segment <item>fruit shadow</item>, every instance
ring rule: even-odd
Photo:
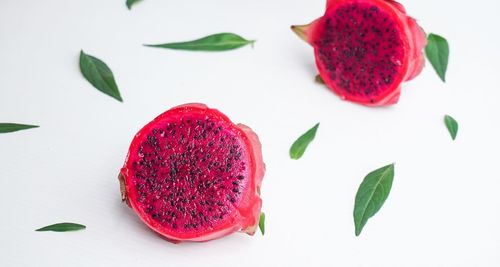
[[[300,62],[303,62],[303,64],[300,64],[309,77],[312,77],[313,80],[319,73],[316,66],[315,61],[310,58],[312,58],[310,53],[301,53],[299,58]]]
[[[134,212],[134,211],[123,202],[121,200],[117,200],[116,202],[115,200],[116,209],[119,210],[120,215],[119,213],[120,218],[123,218],[123,221],[129,222],[134,225],[134,227],[139,230],[141,235],[142,234],[151,236],[155,237],[155,238],[160,236],[157,233],[153,231],[143,222],[141,220]]]
[[[319,74],[316,65],[314,61],[310,60],[310,56],[311,55],[303,53],[305,54],[301,55],[303,64],[301,64],[301,65],[305,72],[308,78],[309,79],[314,82],[317,86],[322,88],[322,90],[324,90],[329,93],[333,93],[323,82],[317,79],[317,77]]]

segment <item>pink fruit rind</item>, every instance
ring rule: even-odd
[[[405,8],[398,2],[390,0],[328,0],[324,16],[317,19],[308,25],[292,26],[292,30],[304,40],[314,47],[316,64],[320,75],[328,87],[343,99],[369,106],[380,106],[393,104],[397,103],[400,95],[401,87],[401,83],[415,78],[422,70],[425,61],[424,56],[422,51],[426,44],[426,37],[425,33],[412,17],[407,16]],[[394,78],[391,86],[385,89],[373,99],[368,99],[365,97],[347,93],[336,85],[328,76],[328,70],[324,63],[319,50],[318,43],[321,43],[321,39],[324,35],[326,24],[325,20],[332,18],[332,12],[345,4],[366,4],[373,5],[383,10],[387,14],[394,19],[398,26],[403,44],[404,57],[401,63],[401,68],[396,78]]]
[[[168,240],[175,243],[183,241],[205,241],[218,238],[237,231],[241,231],[253,235],[258,224],[262,202],[260,195],[260,188],[265,171],[265,166],[263,162],[260,142],[256,134],[247,126],[240,124],[236,125],[231,122],[228,117],[217,110],[208,108],[205,104],[193,103],[175,107],[167,111],[160,115],[141,129],[135,136],[130,146],[128,154],[123,167],[120,172],[119,177],[122,195],[122,200],[126,202],[139,216],[141,220],[153,230]],[[201,230],[198,232],[184,232],[169,228],[156,221],[138,205],[138,194],[134,187],[133,168],[132,164],[138,160],[137,152],[141,143],[146,137],[160,122],[182,114],[186,115],[193,114],[203,114],[226,125],[230,130],[234,132],[244,145],[245,152],[243,157],[247,158],[248,167],[246,184],[241,195],[241,199],[234,204],[234,210],[224,218],[224,220],[212,228]]]
[[[408,29],[410,33],[406,34],[411,38],[410,44],[412,44],[414,48],[410,51],[413,51],[412,58],[410,61],[410,64],[405,81],[409,81],[413,79],[420,74],[423,69],[425,65],[425,57],[422,51],[425,47],[427,43],[426,33],[417,23],[413,17],[407,17]]]
[[[243,232],[252,235],[255,233],[260,217],[262,202],[260,195],[262,182],[265,172],[265,166],[262,155],[262,147],[259,139],[256,133],[249,127],[241,123],[236,125],[243,133],[248,146],[252,150],[250,154],[252,158],[251,161],[255,163],[254,173],[253,175],[254,179],[251,179],[251,183],[250,187],[253,188],[253,195],[249,195],[247,201],[248,205],[242,206],[245,208],[239,207],[238,209],[241,214],[252,214],[249,216],[245,217],[246,219],[241,228]]]

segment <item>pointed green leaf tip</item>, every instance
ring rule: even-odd
[[[81,50],[80,57],[80,68],[81,72],[88,82],[90,82],[95,88],[104,93],[112,97],[121,102],[124,102],[121,96],[117,85],[112,72],[109,68],[104,62],[99,59],[85,53]]]
[[[259,228],[261,232],[262,235],[266,234],[265,233],[265,213],[263,212],[261,212],[259,220]]]
[[[443,82],[447,80],[445,79],[448,64],[449,54],[449,45],[446,39],[438,35],[432,33],[428,35],[427,44],[425,48],[425,52],[428,59],[438,75]]]
[[[445,115],[444,120],[446,126],[453,140],[455,140],[458,132],[458,122],[452,117],[448,115]]]
[[[319,123],[318,123],[310,129],[296,140],[292,145],[289,152],[291,159],[300,159],[303,155],[306,149],[310,143],[314,140],[317,130],[319,126]]]
[[[127,0],[126,3],[128,9],[130,10],[134,4],[139,2],[143,0]]]
[[[236,49],[244,46],[249,44],[253,46],[256,40],[247,40],[240,36],[233,33],[219,33],[211,35],[195,40],[191,41],[171,43],[152,45],[144,45],[149,47],[164,48],[180,50],[201,51],[223,51]]]
[[[86,226],[81,224],[64,222],[66,223],[59,223],[43,227],[36,230],[37,231],[48,231],[61,232],[74,231],[86,229]]]
[[[368,219],[377,213],[384,203],[390,192],[392,185],[394,174],[394,164],[391,164],[376,170],[368,174],[360,185],[356,195],[353,215],[354,219],[356,236],[359,236]]]
[[[0,133],[8,133],[23,130],[40,127],[35,125],[30,125],[13,123],[0,123]]]

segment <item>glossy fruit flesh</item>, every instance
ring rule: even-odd
[[[188,104],[171,109],[158,117],[142,129],[136,136],[132,142],[126,162],[120,173],[123,198],[139,215],[143,221],[155,231],[172,241],[203,241],[213,239],[240,230],[253,234],[258,221],[261,204],[259,190],[264,170],[258,138],[247,126],[234,124],[223,114],[202,104]]]
[[[397,103],[399,96],[401,83],[418,75],[422,69],[424,61],[422,50],[425,45],[425,34],[412,18],[407,16],[403,7],[394,1],[378,0],[330,0],[327,5],[327,9],[323,17],[308,25],[292,27],[299,35],[314,47],[317,67],[322,78],[329,87],[342,98],[366,105],[377,106]]]

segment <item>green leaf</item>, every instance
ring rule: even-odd
[[[425,52],[428,59],[438,75],[444,83],[448,64],[449,52],[449,45],[446,39],[438,35],[430,33],[428,36],[427,44],[425,48]]]
[[[452,117],[448,115],[445,115],[444,120],[446,126],[453,140],[455,140],[458,132],[458,126],[459,128],[457,121]]]
[[[88,55],[81,51],[80,56],[80,69],[83,75],[95,88],[104,93],[112,97],[121,102],[123,101],[117,86],[112,72],[106,64],[102,61],[90,55]]]
[[[309,144],[314,140],[317,130],[319,126],[318,122],[315,126],[310,129],[296,140],[292,145],[289,152],[291,158],[293,159],[297,159],[301,158]]]
[[[75,223],[70,223],[66,222],[64,223],[59,223],[43,227],[36,230],[37,231],[47,231],[62,232],[73,231],[82,230],[86,228],[86,226],[84,225],[79,224]]]
[[[261,212],[259,220],[259,228],[261,232],[262,235],[266,234],[265,233],[265,213],[263,212]]]
[[[127,6],[129,10],[133,7],[131,6],[134,5],[134,4],[139,2],[143,0],[127,0],[126,3]]]
[[[0,133],[7,133],[12,132],[29,129],[40,127],[35,125],[30,125],[11,123],[0,123]]]
[[[231,33],[220,33],[205,37],[196,40],[184,42],[171,43],[152,45],[144,45],[150,47],[165,48],[181,50],[202,51],[223,51],[235,49],[249,44],[253,44],[256,40],[247,40],[238,35]]]
[[[356,195],[353,216],[354,216],[355,230],[356,236],[359,236],[368,219],[377,213],[384,203],[390,192],[392,185],[394,174],[394,164],[391,164],[376,170],[370,173],[365,177],[358,190]]]

